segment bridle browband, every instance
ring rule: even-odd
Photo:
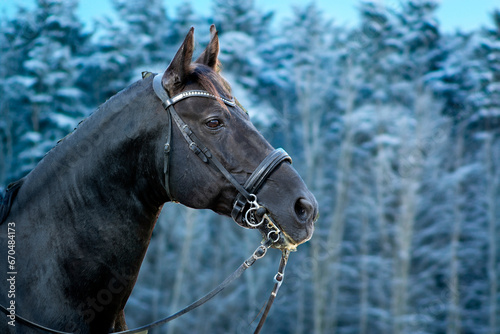
[[[153,83],[154,90],[168,114],[167,137],[164,147],[164,164],[165,190],[170,200],[174,200],[169,188],[169,156],[171,147],[172,131],[172,118],[176,124],[190,148],[201,160],[220,171],[237,190],[238,194],[233,203],[232,216],[234,220],[240,219],[250,228],[260,228],[266,238],[250,257],[241,264],[239,268],[235,271],[218,286],[203,297],[179,311],[169,316],[142,327],[114,333],[118,334],[130,334],[143,332],[167,323],[200,306],[215,296],[240,276],[247,269],[267,253],[267,249],[278,242],[282,236],[282,232],[270,217],[267,209],[258,203],[256,194],[271,173],[284,161],[292,162],[290,156],[282,149],[277,149],[271,152],[259,165],[247,180],[243,186],[233,176],[210,151],[207,147],[203,145],[187,125],[175,111],[174,104],[189,97],[204,97],[219,100],[232,107],[236,107],[235,100],[219,97],[202,90],[193,90],[182,92],[172,98],[169,97],[161,82],[163,74],[154,76]],[[290,253],[290,249],[282,249],[282,255],[278,271],[274,278],[275,284],[254,334],[259,334],[284,278],[284,272]],[[29,327],[55,334],[74,334],[48,328],[15,314],[16,320]],[[0,310],[8,316],[9,312],[4,306],[0,305]]]

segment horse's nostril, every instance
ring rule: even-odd
[[[303,198],[299,198],[296,202],[294,207],[295,213],[299,219],[303,221],[307,221],[312,218],[312,216],[314,209],[312,203]]]

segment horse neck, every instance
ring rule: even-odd
[[[123,217],[136,217],[154,224],[161,205],[166,201],[165,192],[161,184],[162,170],[160,138],[164,138],[162,127],[162,114],[151,87],[151,78],[135,84],[116,95],[103,105],[51,151],[27,177],[19,197],[31,205],[41,204],[38,210],[50,210],[54,212],[56,208],[68,214],[68,218],[78,224],[78,220],[91,218],[92,214],[99,216],[99,220],[106,219],[107,224],[115,222],[122,224]]]

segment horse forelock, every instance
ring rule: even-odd
[[[209,67],[203,64],[193,63],[192,70],[189,76],[191,81],[196,82],[200,84],[204,90],[217,97],[220,97],[221,95],[226,98],[231,99],[231,88],[228,82],[222,78],[220,74]],[[224,108],[226,107],[220,98],[219,101]]]

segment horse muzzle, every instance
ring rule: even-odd
[[[261,233],[265,241],[270,241],[273,248],[289,250],[294,251],[297,246],[309,240],[312,236],[314,229],[314,225],[317,215],[317,206],[302,198],[298,200],[294,208],[296,216],[294,220],[300,225],[300,232],[295,232],[292,237],[278,222],[274,217],[273,213],[269,211],[266,207],[258,203],[256,195],[252,195],[252,199],[247,202],[242,215],[234,220],[241,226],[252,229],[258,229]]]

